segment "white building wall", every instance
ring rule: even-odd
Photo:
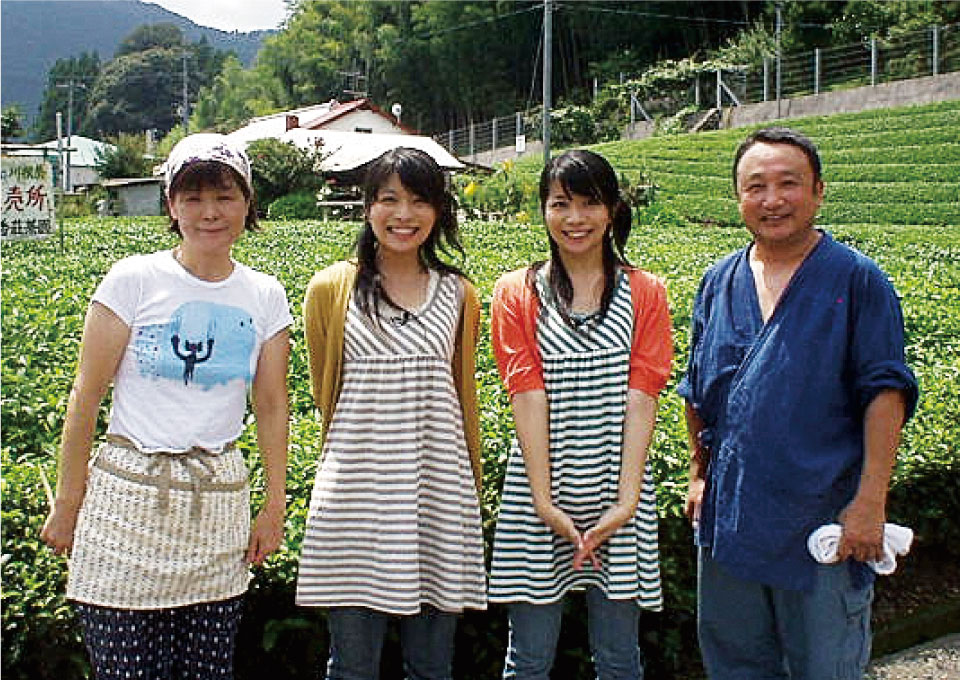
[[[395,125],[389,120],[380,114],[367,110],[359,110],[345,115],[324,125],[322,129],[353,132],[370,132],[376,134],[405,134],[401,127]]]

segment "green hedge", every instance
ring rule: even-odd
[[[855,182],[864,181],[876,183],[889,182],[933,182],[951,185],[960,192],[960,163],[928,163],[924,164],[902,163],[892,163],[876,164],[866,167],[861,164],[832,163],[828,168],[824,168],[824,178],[826,182]]]
[[[911,163],[855,164],[832,163],[823,168],[824,179],[831,191],[835,182],[844,182],[855,183],[864,182],[876,185],[890,182],[951,184],[945,190],[960,191],[957,187],[960,183],[960,163],[928,163],[920,165]],[[638,166],[635,161],[621,161],[616,166],[619,171],[646,171],[657,174],[670,173],[700,177],[710,177],[719,178],[726,183],[728,189],[732,192],[731,167],[732,157],[721,161],[673,160],[655,163],[650,161]]]

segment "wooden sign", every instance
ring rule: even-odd
[[[52,235],[55,225],[54,188],[52,169],[48,161],[40,157],[4,156],[0,162],[2,170],[2,228],[0,234],[1,240],[11,240],[44,238]]]

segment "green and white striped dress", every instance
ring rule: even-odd
[[[487,606],[481,519],[475,484],[464,434],[462,412],[450,370],[464,291],[457,276],[432,274],[426,303],[419,309],[406,313],[388,312],[379,325],[358,311],[351,299],[345,326],[343,384],[318,471],[311,500],[298,575],[296,601],[300,606],[365,607],[395,615],[413,615],[427,604],[449,613]]]
[[[554,503],[568,514],[581,532],[591,528],[617,499],[634,317],[628,277],[621,272],[615,294],[605,318],[583,317],[575,319],[576,329],[563,320],[541,274],[537,277],[538,293],[545,304],[536,329],[549,408],[551,485]],[[662,610],[655,489],[649,461],[646,466],[640,502],[634,519],[619,529],[598,551],[602,569],[598,570],[587,562],[579,572],[572,568],[574,545],[554,533],[535,513],[521,449],[515,440],[508,465],[495,537],[489,596],[492,602],[525,602],[543,604],[559,601],[569,590],[597,586],[611,599],[636,599],[642,608]]]

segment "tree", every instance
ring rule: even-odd
[[[128,54],[114,59],[104,67],[90,96],[90,107],[83,128],[88,134],[105,135],[156,129],[166,134],[179,120],[181,54],[177,51],[161,48],[152,48],[146,51]]]
[[[4,142],[20,137],[24,131],[22,125],[22,113],[20,109],[17,105],[12,105],[2,109],[2,130],[0,136]]]
[[[280,106],[294,106],[328,100],[341,94],[345,81],[341,72],[355,67],[362,55],[362,46],[368,42],[369,25],[366,19],[370,12],[369,3],[335,2],[312,2],[299,4],[290,18],[284,31],[266,40],[258,55],[258,64],[264,73],[276,79],[280,86]]]
[[[151,163],[146,157],[146,141],[143,135],[121,133],[112,140],[112,145],[99,148],[94,166],[101,178],[105,179],[148,176],[151,172]]]
[[[404,105],[405,119],[424,130],[440,130],[511,113],[539,100],[542,0],[513,0],[450,2],[427,0],[392,2],[307,2],[294,7],[284,30],[269,40],[259,54],[259,69],[277,79],[282,95],[278,106],[295,106],[343,96],[353,73],[362,76],[362,89],[385,108],[397,100]],[[761,16],[765,2],[710,3],[606,1],[585,3],[554,2],[554,97],[583,103],[590,98],[593,76],[614,77],[626,67],[634,74],[663,58],[681,59],[701,49],[716,47]],[[612,56],[630,54],[630,62],[610,63]]]
[[[204,93],[201,115],[204,127],[232,127],[242,116],[355,96],[347,90],[362,90],[384,110],[395,102],[403,103],[404,121],[426,132],[437,132],[531,108],[540,102],[542,0],[506,0],[450,2],[433,0],[367,2],[290,0],[285,28],[265,42],[254,69],[238,70],[235,64],[224,68],[223,79]],[[777,4],[773,0],[699,3],[598,0],[590,2],[554,2],[553,94],[557,106],[583,105],[591,101],[594,77],[605,83],[638,76],[662,62],[700,62],[720,48],[730,61],[769,53]],[[862,39],[866,31],[880,30],[886,35],[935,23],[960,22],[960,4],[934,0],[851,0],[847,2],[784,0],[782,49],[789,52]],[[236,86],[242,94],[227,93]]]
[[[324,156],[321,146],[310,151],[302,149],[291,143],[270,138],[253,141],[247,149],[251,162],[252,174],[256,197],[260,209],[264,212],[274,200],[289,194],[308,191],[316,192],[324,184],[319,165]]]
[[[94,52],[57,60],[48,72],[48,83],[31,136],[38,141],[46,141],[56,137],[56,112],[63,113],[63,134],[67,133],[68,119],[72,112],[74,133],[82,128],[90,94],[101,68],[100,57]],[[71,113],[70,106],[70,90],[71,86],[73,91],[73,104]]]
[[[886,38],[902,33],[925,29],[932,25],[953,23],[960,19],[960,7],[954,2],[949,2],[926,0],[922,2],[901,0],[886,1],[874,0],[850,0],[842,5],[842,10],[831,24],[830,28],[834,39],[839,42],[857,42],[871,37]]]
[[[278,82],[274,79],[257,70],[245,70],[238,59],[232,55],[226,59],[220,72],[214,79],[211,85],[201,90],[190,120],[190,127],[192,131],[209,130],[227,132],[241,126],[252,117],[269,113],[277,108],[274,102],[280,99]]]
[[[171,23],[139,27],[122,42],[116,57],[103,67],[89,96],[88,110],[83,129],[92,134],[113,134],[154,129],[164,135],[182,119],[184,77],[187,85],[187,105],[197,97],[200,89],[210,85],[229,54],[212,48],[205,39],[191,45],[184,42],[179,28]]]
[[[172,23],[159,23],[140,26],[122,40],[115,53],[115,57],[121,57],[125,55],[141,52],[156,48],[172,50],[184,47],[184,38],[181,29]]]

